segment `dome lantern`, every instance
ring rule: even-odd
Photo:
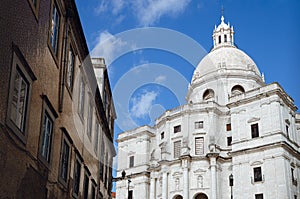
[[[221,22],[218,26],[217,28],[216,25],[213,34],[213,40],[214,48],[211,50],[213,50],[219,47],[224,46],[233,46],[234,48],[234,35],[233,26],[230,27],[230,23],[226,24],[224,21],[224,16],[221,17]]]

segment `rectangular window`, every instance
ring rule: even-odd
[[[89,177],[87,173],[86,172],[84,176],[83,189],[83,197],[84,199],[88,199],[89,184]]]
[[[128,199],[133,199],[133,190],[129,190],[128,195]]]
[[[227,124],[226,125],[226,131],[231,131],[231,123]]]
[[[68,58],[68,62],[67,71],[66,75],[67,75],[66,79],[67,83],[67,86],[71,92],[73,88],[74,72],[74,70],[75,56],[72,48],[70,44],[70,46]]]
[[[231,137],[227,137],[227,146],[231,146],[232,144],[232,137],[230,136]]]
[[[195,139],[195,155],[203,155],[204,153],[204,138],[202,137],[198,137],[196,138]]]
[[[255,167],[254,169],[253,167],[254,177],[254,182],[258,182],[262,181],[262,174],[261,167]]]
[[[79,114],[81,117],[82,119],[84,115],[84,111],[85,95],[85,87],[83,79],[82,78],[80,82],[79,93]]]
[[[258,123],[254,124],[252,124],[251,127],[251,132],[252,138],[260,137],[259,136],[259,132]]]
[[[297,186],[297,180],[295,176],[295,172],[294,168],[291,168],[291,172],[292,182],[293,185]]]
[[[227,35],[224,35],[224,42],[227,42]]]
[[[57,5],[53,1],[52,12],[50,26],[50,44],[55,54],[56,55],[57,55],[58,47],[59,30],[60,26],[60,13],[59,13]]]
[[[263,199],[263,194],[255,194],[255,199]]]
[[[78,157],[78,155],[75,160],[74,169],[74,174],[73,179],[74,177],[73,186],[73,194],[75,197],[76,199],[79,195],[79,188],[80,184],[81,172],[81,161]]]
[[[289,127],[290,126],[286,125],[286,130],[287,138],[289,138]]]
[[[68,180],[68,176],[70,163],[70,152],[71,147],[70,143],[66,138],[64,135],[63,138],[61,152],[60,169],[60,180],[64,183],[62,184],[67,185]]]
[[[174,126],[174,133],[181,132],[181,125],[176,125],[178,126]]]
[[[92,103],[89,103],[88,115],[87,128],[87,134],[90,141],[91,141],[92,126],[93,114],[93,108]]]
[[[15,76],[14,76],[12,81],[13,85],[13,91],[12,89],[11,94],[10,115],[10,119],[21,132],[24,133],[25,121],[26,117],[25,117],[27,109],[29,88],[29,84],[28,81],[27,81],[19,68],[18,64],[16,67],[16,71]]]
[[[33,73],[30,67],[27,63],[21,52],[17,46],[13,45],[13,57],[11,69],[10,85],[9,90],[8,109],[6,117],[6,123],[22,141],[25,144],[27,137],[27,122],[29,106],[31,91],[31,84],[36,78]]]
[[[161,135],[161,139],[164,139],[164,132],[162,132]]]
[[[129,168],[133,167],[134,165],[134,156],[130,156],[129,159]]]
[[[92,188],[91,188],[91,199],[96,199],[96,184],[94,182],[92,183]],[[94,181],[94,180],[93,180]]]
[[[174,144],[174,158],[176,158],[180,157],[181,153],[181,141],[175,141]]]
[[[195,129],[202,129],[203,127],[203,121],[199,121],[195,122]]]
[[[43,118],[42,129],[42,134],[41,151],[41,155],[48,163],[50,162],[51,146],[53,130],[53,122],[49,115],[49,113],[45,110]]]
[[[100,165],[99,172],[100,178],[101,176],[103,180],[104,165],[105,157],[104,158],[105,152],[105,146],[104,142],[103,133],[101,135],[101,140],[100,151],[100,155],[99,160],[100,158]],[[103,129],[102,130],[103,132]]]
[[[97,156],[98,156],[97,151],[98,153],[98,149],[99,137],[99,123],[96,118],[95,125],[95,129],[94,144],[94,150]]]

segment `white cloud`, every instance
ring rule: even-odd
[[[152,25],[157,22],[158,22],[161,17],[165,15],[170,16],[175,16],[179,14],[184,11],[184,10],[187,6],[189,4],[190,0],[146,0],[142,1],[136,0],[136,5],[137,17],[141,25],[147,26]]]
[[[101,32],[99,36],[97,37],[95,46],[91,52],[91,56],[94,57],[104,57],[106,61],[106,63],[111,63],[115,59],[117,54],[125,47],[126,47],[127,43],[116,37],[107,31],[103,31],[105,32]]]
[[[157,83],[162,83],[166,81],[166,76],[162,75],[161,75],[157,77],[156,77],[154,81]]]
[[[131,115],[138,118],[142,118],[149,113],[154,101],[158,95],[158,93],[153,91],[145,91],[140,95],[131,99],[131,101],[133,105],[130,111]]]
[[[102,0],[100,4],[96,9],[96,13],[103,13],[103,10],[106,9],[106,12],[111,12],[115,16],[119,15],[124,9],[128,9],[136,18],[140,25],[145,26],[152,25],[159,21],[162,16],[176,16],[184,11],[184,10],[190,2],[192,0],[125,0],[113,0],[109,1],[105,0]]]

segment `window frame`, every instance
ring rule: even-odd
[[[197,129],[203,129],[204,127],[204,122],[202,121],[197,121],[193,124],[195,125],[194,128]]]
[[[78,153],[76,153],[75,158],[73,172],[73,183],[72,188],[73,186],[72,194],[74,198],[78,198],[79,197],[80,189],[81,173],[82,164],[83,160],[82,159]],[[78,179],[77,184],[78,182],[78,187],[75,187],[76,179],[77,178],[76,175],[77,171],[76,173],[76,168],[78,169],[79,168]],[[79,188],[78,189],[78,190],[75,189]],[[79,164],[79,167],[77,167],[78,166]]]
[[[263,199],[264,197],[263,198],[263,193],[258,193],[260,194],[255,194],[255,199]]]
[[[256,167],[253,167],[253,182],[262,182],[263,180],[262,167],[260,166]],[[260,174],[261,175],[257,176],[257,171],[259,175]]]
[[[72,157],[72,142],[69,137],[67,131],[64,129],[62,129],[61,149],[60,159],[59,174],[59,180],[66,188],[68,185],[68,183],[70,175],[71,155]],[[63,161],[63,157],[64,153],[63,152],[65,144],[69,147],[68,155],[67,166],[67,170],[66,178],[65,180],[63,175],[62,177]]]
[[[174,134],[177,133],[181,132],[181,125],[177,125],[173,127],[173,130]]]
[[[232,136],[228,136],[227,139],[227,144],[228,148],[230,146],[232,146]]]
[[[204,155],[204,137],[195,137],[194,141],[195,139],[195,155]],[[202,140],[202,145],[201,149],[199,145],[199,149],[198,150],[197,140],[196,142],[197,139]],[[199,150],[200,150],[203,152],[200,153],[196,152]]]
[[[37,79],[27,62],[21,52],[17,46],[13,44],[12,60],[11,65],[11,70],[9,86],[8,101],[8,108],[6,114],[6,123],[8,126],[10,128],[23,144],[26,144],[28,135],[28,128],[29,116],[31,101],[32,90],[32,86],[33,82]],[[27,88],[26,101],[24,104],[25,110],[24,108],[23,122],[22,129],[19,128],[16,123],[11,119],[11,115],[13,106],[12,104],[13,98],[13,92],[15,85],[15,78],[17,73],[22,76],[22,78],[26,80],[27,84]]]
[[[78,113],[81,119],[82,122],[84,119],[84,113],[85,105],[86,91],[84,79],[85,78],[81,77],[79,83],[78,101]]]
[[[160,136],[161,140],[163,140],[165,136],[165,132],[163,132],[165,131],[161,132]]]
[[[260,137],[259,130],[259,124],[258,123],[254,123],[250,125],[251,131],[251,136],[252,140],[253,138],[257,138]],[[256,129],[256,131],[253,130]]]
[[[91,99],[90,100],[88,107],[87,123],[87,135],[89,139],[90,143],[92,141],[92,137],[93,123],[94,107]],[[91,94],[90,97],[91,98]]]
[[[178,141],[174,141],[173,144],[173,157],[175,158],[179,158],[181,155],[181,146],[182,148],[181,144],[181,140],[176,140]],[[177,143],[179,146],[176,146]]]
[[[89,189],[90,173],[86,170],[88,169],[85,169],[83,183],[83,188],[82,193],[83,199],[88,199],[89,193]]]
[[[68,53],[67,60],[67,65],[65,75],[65,80],[66,86],[71,96],[72,96],[74,85],[74,79],[76,63],[76,57],[77,55],[74,49],[72,42],[70,42],[68,46],[69,46],[67,52],[64,53]],[[70,56],[70,52],[72,52],[73,56],[73,63],[72,70],[70,73]],[[69,86],[69,83],[69,74],[71,74],[71,82]]]
[[[135,158],[134,155],[130,155],[132,156],[129,156],[129,168],[133,168],[134,166],[134,162]]]
[[[42,107],[42,111],[40,129],[39,149],[39,151],[38,156],[40,161],[45,164],[45,166],[49,168],[51,163],[52,157],[52,152],[53,140],[55,128],[55,120],[58,116],[46,95],[42,95],[43,102]],[[49,120],[52,121],[52,131],[49,139],[48,152],[49,150],[47,157],[46,157],[41,153],[43,153],[44,137],[44,123],[46,115],[48,118],[49,116]]]
[[[51,7],[49,20],[48,41],[48,46],[53,57],[57,65],[58,63],[58,59],[60,52],[59,54],[60,46],[60,42],[61,28],[63,24],[62,23],[62,18],[63,16],[61,10],[57,1],[56,0],[52,0],[51,3]],[[53,11],[54,7],[55,7],[59,16],[57,32],[56,48],[53,47],[52,44],[51,40],[52,28],[53,30],[52,25]]]

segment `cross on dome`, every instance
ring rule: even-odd
[[[221,22],[217,27],[216,25],[214,29],[213,36],[214,48],[211,50],[213,50],[219,47],[226,46],[230,46],[234,47],[234,35],[233,26],[230,27],[230,23],[226,24],[224,21],[225,19],[223,15],[221,17]]]

